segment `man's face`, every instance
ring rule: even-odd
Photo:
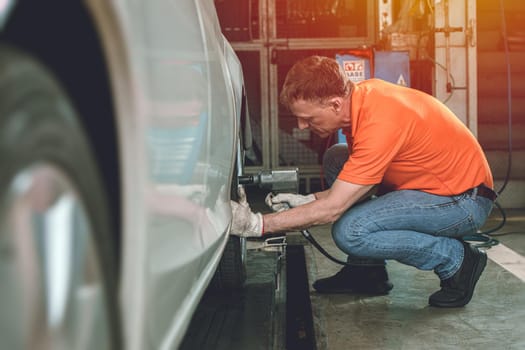
[[[323,138],[325,138],[333,134],[342,127],[342,120],[337,107],[331,104],[323,104],[316,102],[301,100],[296,100],[290,107],[291,111],[297,119],[299,129],[309,129],[316,134]]]

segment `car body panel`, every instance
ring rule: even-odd
[[[87,5],[97,25],[108,63],[116,109],[123,191],[123,222],[121,284],[121,296],[126,349],[171,348],[180,342],[194,310],[219,261],[227,238],[231,216],[229,200],[240,113],[242,88],[242,71],[238,60],[221,33],[212,0],[142,1],[118,1],[86,0]]]

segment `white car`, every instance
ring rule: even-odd
[[[121,0],[43,1],[0,0],[0,307],[0,349],[174,349],[180,344],[195,309],[210,282],[225,287],[242,286],[245,244],[229,233],[231,218],[230,201],[243,167],[242,149],[250,143],[249,127],[241,126],[247,122],[241,65],[230,45],[221,34],[213,0]]]

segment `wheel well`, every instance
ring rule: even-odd
[[[108,72],[100,42],[89,13],[81,1],[70,1],[56,2],[19,0],[0,36],[1,40],[26,51],[46,66],[60,82],[78,112],[101,169],[104,182],[112,211],[116,251],[115,256],[119,258],[121,216],[120,193],[120,172],[118,156],[116,125]]]

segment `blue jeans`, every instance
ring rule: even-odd
[[[442,280],[452,277],[459,269],[463,260],[464,250],[459,238],[477,233],[486,220],[492,209],[493,201],[475,194],[463,194],[452,196],[440,196],[416,190],[401,190],[388,193],[370,200],[354,205],[336,221],[332,227],[332,236],[337,246],[348,255],[348,263],[363,264],[384,264],[386,260],[391,259],[424,270],[433,270]],[[324,155],[323,166],[325,177],[329,185],[334,182],[348,156],[347,144],[339,144],[331,147]]]

